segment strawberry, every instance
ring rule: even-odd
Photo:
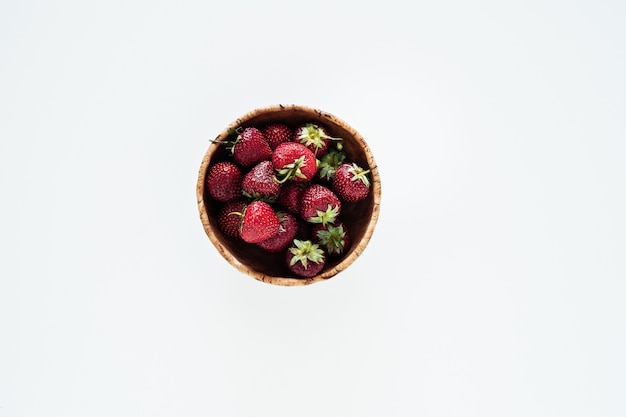
[[[278,233],[274,236],[258,243],[256,245],[269,252],[274,253],[279,252],[287,248],[292,242],[298,231],[298,219],[291,213],[284,211],[278,211],[276,214],[280,222],[280,227]]]
[[[337,220],[334,222],[326,225],[318,224],[313,227],[313,239],[324,248],[329,257],[337,257],[347,252],[351,244],[351,238],[345,225],[341,221]]]
[[[335,193],[325,186],[318,184],[312,184],[305,189],[302,196],[301,217],[305,220],[311,223],[320,223],[324,225],[334,222],[341,211],[341,202]]]
[[[274,168],[277,172],[281,183],[291,180],[298,182],[306,182],[310,180],[315,176],[317,169],[317,161],[314,154],[305,146],[299,143],[293,142],[284,142],[277,146],[272,155],[272,160]]]
[[[336,194],[341,198],[346,201],[352,202],[361,200],[368,196],[370,188],[370,181],[367,175],[371,170],[365,170],[355,163],[349,164],[345,163],[340,165],[337,169],[333,178],[332,187]]]
[[[217,163],[210,168],[206,178],[206,188],[210,196],[215,200],[221,202],[225,202],[233,200],[241,196],[241,184],[243,175],[241,169],[234,163],[227,161]]]
[[[295,274],[302,277],[312,277],[316,275],[321,271],[325,264],[325,256],[324,252],[318,245],[313,243],[309,240],[302,241],[294,238],[292,245],[287,249],[286,256],[287,264],[290,270]]]
[[[341,164],[342,164],[346,157],[344,153],[337,149],[331,148],[320,160],[318,171],[318,177],[325,182],[330,183],[335,174],[336,168]]]
[[[291,181],[293,182],[288,182],[282,185],[280,192],[277,199],[277,203],[286,209],[296,214],[300,214],[301,202],[301,197],[304,190],[306,186],[306,183],[301,183]]]
[[[260,130],[253,127],[246,128],[238,135],[232,148],[232,153],[235,160],[238,164],[244,167],[251,167],[264,160],[271,160],[272,150],[270,146]]]
[[[262,129],[262,132],[271,148],[271,149],[275,149],[280,143],[292,141],[293,136],[293,132],[287,125],[279,123],[273,123],[266,126]]]
[[[259,200],[256,200],[247,205],[243,213],[242,223],[240,231],[240,237],[245,241],[249,243],[258,243],[272,237],[278,233],[280,226],[280,221],[277,216],[272,207],[267,203]]]
[[[328,152],[332,140],[333,141],[338,141],[338,147],[341,148],[341,138],[334,138],[329,135],[326,128],[320,124],[312,123],[307,123],[299,126],[295,129],[293,141],[304,145],[312,151],[318,159]]]
[[[242,197],[224,204],[220,209],[218,215],[218,228],[226,235],[235,238],[239,238],[239,233],[242,221],[242,213],[244,212],[247,202]]]
[[[242,194],[247,197],[254,199],[260,199],[267,202],[274,202],[278,196],[281,188],[281,185],[275,180],[273,165],[271,161],[262,161],[253,167],[249,172],[244,175],[241,186]]]

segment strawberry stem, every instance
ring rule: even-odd
[[[370,182],[368,176],[367,178],[367,174],[371,172],[371,169],[365,170],[357,165],[356,163],[353,163],[351,168],[352,176],[351,181],[362,181],[365,185],[370,186]]]
[[[308,123],[303,128],[300,133],[296,138],[297,141],[308,147],[313,146],[315,150],[313,154],[317,155],[317,151],[325,146],[325,140],[337,141],[337,149],[342,150],[342,138],[335,138],[327,134],[324,128],[314,123]]]
[[[308,219],[309,222],[314,223],[320,223],[324,226],[329,223],[333,223],[336,220],[339,213],[339,206],[331,206],[329,203],[326,211],[317,210],[316,212],[317,216],[312,217]]]
[[[335,254],[339,255],[344,251],[346,243],[345,240],[345,231],[342,224],[335,226],[329,224],[326,229],[319,230],[316,234],[320,244],[326,248],[327,252],[331,254]]]
[[[282,177],[281,179],[275,178],[279,184],[282,184],[290,179],[294,177],[305,178],[307,177],[301,172],[301,168],[304,164],[304,156],[301,156],[292,163],[285,165],[282,169],[278,169],[277,172]]]
[[[296,239],[292,242],[296,245],[292,249],[291,247],[290,252],[294,255],[290,261],[290,266],[294,265],[299,261],[305,269],[308,268],[309,261],[313,263],[318,263],[323,261],[323,251],[318,244],[314,244],[309,240],[303,241]]]

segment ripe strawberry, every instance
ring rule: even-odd
[[[311,184],[303,193],[302,197],[301,216],[304,220],[313,223],[320,223],[324,225],[334,222],[341,211],[341,202],[335,193],[325,186],[318,184]]]
[[[279,179],[281,183],[291,180],[298,182],[306,182],[310,180],[315,176],[317,169],[317,161],[314,154],[305,146],[299,143],[291,142],[284,142],[277,146],[272,155],[272,160],[274,168],[277,172]]]
[[[244,167],[250,167],[264,160],[271,160],[272,150],[270,146],[260,130],[253,127],[246,128],[238,135],[232,148],[232,153],[235,160],[238,164]]]
[[[293,132],[287,125],[279,123],[273,123],[265,126],[262,130],[262,132],[271,148],[271,149],[275,149],[280,143],[292,141],[293,136]]]
[[[217,201],[221,202],[225,202],[233,200],[241,196],[241,185],[243,174],[241,170],[236,164],[226,161],[216,163],[210,168],[206,178],[206,188],[210,196]]]
[[[302,241],[294,238],[293,244],[287,249],[286,256],[287,264],[290,270],[295,274],[302,277],[312,277],[316,275],[321,271],[325,264],[325,256],[324,252],[318,245],[313,243],[309,240]]]
[[[218,228],[226,235],[238,239],[242,221],[242,213],[244,212],[247,202],[243,198],[239,198],[224,204],[220,209],[218,215]]]
[[[338,141],[338,147],[341,148],[341,138],[334,138],[329,135],[326,128],[320,124],[312,123],[307,123],[299,126],[295,129],[293,141],[304,145],[312,151],[318,159],[328,152],[332,140],[333,141]]]
[[[318,223],[313,229],[313,238],[318,244],[324,248],[329,257],[337,257],[347,252],[351,244],[351,239],[345,224],[338,220],[332,223],[324,225]]]
[[[333,179],[332,188],[339,197],[346,201],[352,202],[361,200],[368,196],[370,187],[370,181],[367,175],[371,170],[365,170],[357,165],[356,163],[348,164],[346,163],[339,166],[336,171]]]
[[[318,177],[325,182],[330,183],[335,174],[337,167],[342,164],[346,157],[342,151],[333,148],[320,159],[318,170]]]
[[[260,199],[267,202],[274,202],[278,196],[281,188],[281,185],[275,180],[273,165],[271,161],[262,161],[253,167],[249,172],[244,175],[241,186],[243,195],[253,199]]]
[[[295,237],[298,230],[298,219],[291,213],[284,211],[278,211],[276,214],[280,221],[280,227],[278,233],[274,236],[266,240],[257,243],[258,246],[267,251],[273,253],[279,252],[287,248],[292,242]]]
[[[280,192],[277,199],[277,203],[286,209],[296,214],[300,213],[301,204],[301,200],[302,194],[306,186],[306,183],[301,183],[291,181],[293,182],[288,182],[282,185]]]
[[[240,232],[240,237],[245,241],[249,243],[258,243],[272,237],[278,233],[280,226],[280,222],[273,209],[268,203],[262,201],[256,200],[246,206],[243,216]]]

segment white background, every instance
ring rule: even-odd
[[[0,16],[0,416],[128,417],[143,416],[436,416],[463,417],[626,416],[626,3],[621,1],[408,2],[290,1],[28,1],[2,1]],[[329,281],[302,288],[274,287],[240,274],[219,255],[202,230],[195,199],[196,174],[211,139],[233,120],[255,107],[292,102],[319,108],[343,118],[363,135],[377,158],[384,194],[378,226],[366,251],[349,269]]]

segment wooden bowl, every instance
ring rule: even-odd
[[[217,226],[217,215],[220,205],[212,201],[206,192],[205,180],[209,167],[218,162],[231,158],[225,146],[213,143],[209,147],[205,154],[200,167],[196,190],[199,213],[205,232],[219,253],[235,268],[253,278],[266,283],[284,286],[298,286],[307,285],[329,279],[350,266],[361,254],[369,243],[377,222],[381,197],[381,188],[379,174],[374,158],[367,144],[360,134],[345,122],[333,115],[317,109],[299,105],[276,105],[253,110],[237,119],[228,126],[216,137],[216,141],[227,140],[231,130],[239,127],[262,126],[271,122],[281,122],[293,128],[303,122],[317,122],[327,127],[331,136],[342,138],[347,160],[355,162],[360,166],[371,171],[371,191],[366,199],[353,203],[342,203],[342,219],[351,234],[352,244],[348,252],[339,260],[328,259],[324,269],[316,276],[309,278],[300,278],[290,272],[286,266],[284,254],[271,254],[253,245],[225,236]]]

